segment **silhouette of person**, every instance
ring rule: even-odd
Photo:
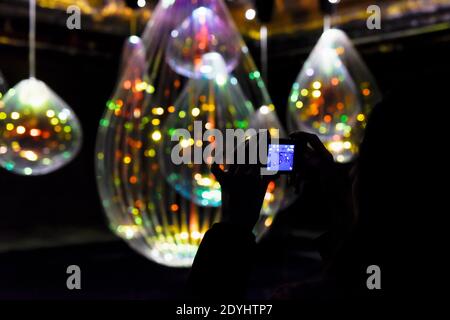
[[[280,288],[275,294],[275,298],[290,299],[319,300],[391,298],[400,294],[413,294],[417,291],[408,289],[414,276],[409,269],[414,269],[416,276],[420,271],[413,267],[418,264],[417,251],[421,244],[416,222],[425,221],[424,214],[431,203],[424,198],[426,185],[417,182],[427,180],[428,169],[423,167],[423,155],[427,156],[426,147],[428,143],[417,124],[424,124],[418,116],[425,106],[432,107],[442,106],[445,101],[445,85],[426,81],[431,77],[420,75],[412,82],[401,85],[376,106],[369,118],[364,139],[360,147],[360,154],[352,171],[352,179],[342,174],[329,153],[316,136],[301,131],[290,135],[302,151],[300,159],[296,161],[297,174],[291,179],[299,186],[310,180],[317,180],[323,187],[323,197],[335,218],[327,233],[318,239],[318,249],[323,258],[324,270],[320,280]],[[233,299],[245,297],[246,285],[251,268],[256,244],[251,231],[257,219],[267,183],[255,168],[235,166],[226,173],[216,166],[211,169],[223,186],[224,206],[228,221],[216,224],[206,233],[193,264],[188,284],[192,297],[215,300],[224,298]],[[382,273],[380,290],[368,288],[368,266],[378,266]]]

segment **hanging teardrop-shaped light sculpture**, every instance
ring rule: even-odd
[[[77,117],[69,106],[43,82],[34,77],[35,69],[35,0],[30,0],[30,78],[22,81],[9,90],[4,97],[0,106],[0,165],[4,168],[17,174],[30,175],[40,175],[53,172],[71,161],[81,148],[82,131]]]
[[[348,162],[357,154],[359,145],[362,139],[367,117],[374,106],[381,98],[381,94],[373,77],[346,35],[343,31],[336,29],[329,29],[324,32],[305,63],[297,79],[294,84],[289,98],[288,115],[288,126],[291,131],[302,130],[317,134],[338,162]]]
[[[81,130],[78,120],[69,106],[41,81],[31,78],[22,81],[8,91],[4,97],[0,111],[0,150],[0,165],[6,169],[19,174],[30,175],[40,175],[54,171],[66,164],[76,155],[80,148]]]
[[[221,104],[216,98],[232,100],[234,104],[242,105],[242,98],[271,115],[271,129],[281,129],[263,82],[222,1],[216,0],[176,0],[159,2],[142,36],[145,52],[133,55],[123,73],[101,121],[97,141],[97,173],[99,190],[112,230],[130,244],[137,251],[156,262],[170,266],[190,266],[202,237],[214,222],[221,221],[221,212],[217,186],[209,173],[191,171],[195,174],[188,181],[200,181],[198,187],[205,187],[207,192],[196,198],[182,180],[170,179],[171,164],[165,161],[164,144],[169,133],[170,122],[188,116],[192,120],[202,113],[202,83],[211,83],[201,75],[210,72],[211,66],[202,63],[204,54],[213,53],[219,54],[226,71],[227,85],[239,84],[242,94],[237,100],[217,89],[214,98],[214,104]],[[265,204],[255,230],[258,237],[262,236],[270,226],[283,198],[283,186],[277,182],[269,184]],[[203,27],[214,28],[219,25],[227,30],[223,33],[231,36],[224,37],[212,30],[200,31],[201,36],[195,37]],[[199,110],[190,105],[188,110],[182,110],[186,96],[192,97]],[[194,16],[205,17],[205,21],[191,21]],[[239,47],[239,54],[229,48]],[[262,128],[266,124],[256,120]],[[187,41],[189,30],[191,42]],[[184,23],[188,24],[187,28],[182,27]],[[207,197],[207,203],[202,202]]]

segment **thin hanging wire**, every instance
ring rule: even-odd
[[[266,87],[268,84],[268,39],[267,41],[268,33],[267,26],[263,24],[260,28],[260,37],[261,57],[261,68],[263,79],[265,81]]]
[[[137,14],[133,9],[133,12],[130,21],[130,34],[131,36],[136,35],[137,29]]]
[[[324,15],[323,26],[323,30],[324,32],[330,29],[331,27],[331,16],[329,15]]]
[[[30,78],[34,78],[35,76],[36,66],[35,67],[36,62],[35,55],[36,33],[36,0],[29,0],[29,72]]]

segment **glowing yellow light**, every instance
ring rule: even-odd
[[[180,237],[181,239],[186,240],[189,238],[189,234],[186,232],[182,232],[181,234],[180,232]]]
[[[21,157],[26,159],[30,161],[34,161],[38,160],[38,157],[36,153],[30,150],[24,150],[19,153]]]
[[[203,144],[202,140],[197,140],[195,144],[197,147],[202,147]]]
[[[14,129],[14,125],[12,123],[8,123],[6,126],[6,128],[8,131],[12,131]]]
[[[312,92],[312,96],[315,98],[319,98],[321,95],[321,91],[319,90],[315,90]]]
[[[151,148],[152,149],[148,149],[144,151],[144,156],[149,157],[153,157],[157,154],[156,153],[155,149]]]
[[[0,115],[0,120],[4,120],[7,116],[8,115],[4,112],[1,112]]]
[[[357,120],[361,122],[365,120],[365,115],[360,113],[360,114],[357,115]]]
[[[123,159],[124,164],[127,164],[131,163],[131,159],[132,160],[130,156],[125,156]]]
[[[17,112],[12,112],[11,115],[11,119],[16,120],[20,118],[20,114]]]
[[[344,141],[343,147],[346,149],[351,149],[352,145],[351,142],[347,141],[345,143]]]
[[[279,129],[277,128],[273,128],[273,127],[269,129],[270,136],[273,138],[279,138]]]
[[[345,51],[344,47],[338,47],[337,49],[336,47],[336,52],[338,55],[342,55]]]
[[[152,122],[153,126],[154,124],[155,126],[160,124],[160,120],[158,119],[153,119]]]
[[[344,145],[342,141],[332,141],[334,142],[330,142],[329,145],[330,150],[337,153],[342,151],[344,147]]]
[[[135,87],[136,89],[136,91],[143,91],[147,89],[147,83],[145,82],[139,82],[141,83],[136,83]]]
[[[18,126],[16,129],[16,130],[18,134],[24,134],[26,130],[25,127],[21,126]]]
[[[267,217],[264,222],[264,224],[266,227],[270,227],[272,225],[273,219],[272,217]]]
[[[52,118],[50,121],[51,124],[53,125],[57,125],[59,122],[60,121],[56,118]]]
[[[342,155],[338,155],[336,158],[337,162],[344,162],[345,161],[345,157]]]
[[[51,118],[55,116],[55,112],[52,110],[47,110],[46,114],[47,116],[47,117]]]
[[[180,111],[179,113],[179,117],[182,118],[184,118],[186,116],[186,112],[184,111]]]
[[[160,131],[158,130],[154,131],[152,134],[152,138],[154,141],[158,141],[160,140],[162,136]]]
[[[184,139],[180,141],[180,145],[182,148],[186,148],[190,146],[190,144],[189,140],[185,139]]]
[[[296,108],[301,109],[303,106],[303,102],[301,101],[297,101],[296,104]]]
[[[194,108],[193,108],[191,112],[192,114],[192,116],[197,117],[200,113],[200,109],[196,107]]]
[[[308,90],[306,89],[302,89],[300,92],[301,95],[303,96],[307,96],[308,94]]]
[[[153,85],[149,85],[148,84],[147,89],[146,91],[150,94],[154,93],[155,91],[155,87]]]
[[[315,90],[316,88],[316,90],[321,88],[321,83],[318,81],[314,81],[312,85]]]
[[[164,113],[164,109],[161,107],[156,107],[158,108],[153,108],[152,111],[153,114],[158,115],[162,115]]]
[[[20,151],[21,148],[19,143],[17,141],[13,141],[11,145],[12,149],[16,152]]]

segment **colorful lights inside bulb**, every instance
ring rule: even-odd
[[[362,138],[367,117],[376,102],[381,98],[375,81],[348,39],[342,31],[335,29],[330,29],[324,33],[305,63],[292,89],[289,100],[288,123],[291,130],[302,130],[317,134],[338,163],[350,161],[357,152]]]
[[[232,84],[226,70],[225,61],[219,53],[208,53],[203,56],[200,69],[208,70],[203,78],[189,80],[183,92],[175,104],[175,112],[169,115],[162,128],[166,135],[163,142],[164,156],[161,160],[161,165],[169,183],[183,196],[202,206],[221,206],[221,192],[220,185],[211,173],[210,169],[203,156],[203,150],[215,141],[204,141],[203,136],[204,129],[219,130],[225,138],[225,129],[229,128],[248,129],[253,109],[252,103],[245,97],[238,83]],[[192,164],[185,163],[178,165],[174,163],[173,153],[175,147],[180,157],[193,155],[198,149],[202,155],[197,161],[190,157]],[[188,131],[190,137],[173,141],[172,137],[178,134],[179,129]],[[197,127],[193,122],[197,122]]]
[[[22,81],[8,91],[0,105],[0,165],[10,171],[25,175],[40,175],[54,171],[71,161],[80,149],[82,132],[77,118],[69,106],[41,81],[32,78]]]
[[[230,72],[235,68],[239,60],[240,54],[240,42],[236,32],[227,26],[223,20],[209,8],[203,7],[199,7],[193,11],[189,18],[183,21],[179,27],[171,31],[167,51],[167,61],[172,68],[178,73],[187,77],[192,77],[197,78],[202,77],[202,58],[204,54],[211,52],[216,52],[220,54],[225,61],[227,71]]]
[[[191,130],[194,120],[202,120],[204,130],[219,128],[248,128],[250,121],[257,120],[258,128],[281,129],[263,81],[222,0],[165,0],[158,2],[151,19],[142,35],[143,48],[134,50],[125,63],[113,95],[108,102],[98,130],[96,153],[96,168],[98,187],[110,228],[136,251],[153,261],[171,267],[187,267],[191,265],[201,240],[208,229],[222,218],[220,203],[221,189],[210,172],[204,166],[176,168],[169,162],[172,145],[169,137],[182,126]],[[270,227],[283,199],[284,185],[278,180],[269,184],[262,210],[254,231],[257,239],[261,238]],[[173,142],[185,150],[196,146],[204,148],[212,143],[192,138]],[[242,108],[254,110],[252,106],[263,107],[259,117],[240,115]],[[206,15],[206,21],[193,21],[194,16],[198,18]],[[208,27],[207,32],[199,32],[202,25]],[[210,30],[223,23],[223,29]],[[238,112],[236,117],[230,114],[235,108]],[[187,23],[189,28],[181,28],[183,23]],[[197,15],[192,12],[203,7]]]

